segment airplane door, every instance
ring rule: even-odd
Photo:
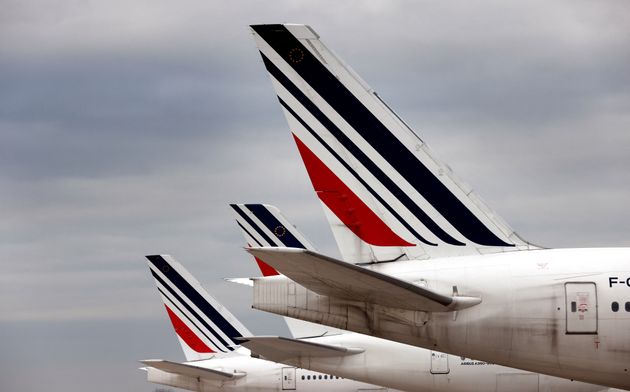
[[[292,367],[284,367],[281,372],[282,380],[282,390],[296,390],[296,368]]]
[[[573,282],[569,283],[565,283],[566,314],[566,334],[597,334],[597,319],[598,317],[596,284],[592,282]]]
[[[430,370],[431,374],[448,374],[450,370],[449,371],[448,358],[448,354],[435,351],[431,351],[431,366]]]

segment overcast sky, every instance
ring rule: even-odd
[[[15,391],[151,391],[155,387],[145,382],[136,360],[147,358],[183,359],[143,258],[145,254],[170,253],[257,334],[286,333],[278,319],[249,309],[250,290],[222,282],[223,277],[256,275],[256,268],[241,248],[243,241],[226,204],[233,202],[266,202],[278,205],[324,252],[337,255],[334,243],[293,143],[247,25],[253,23],[306,22],[384,98],[462,178],[527,240],[551,247],[630,246],[630,4],[625,1],[434,1],[272,1],[140,1],[4,0],[0,2],[0,263],[0,389]]]

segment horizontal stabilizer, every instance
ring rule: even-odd
[[[223,370],[217,370],[209,368],[204,368],[188,364],[158,359],[159,360],[146,360],[140,361],[146,365],[166,372],[211,380],[233,380],[244,376],[247,374],[243,372],[227,372]]]
[[[247,251],[257,257],[297,283],[318,294],[327,296],[403,309],[426,311],[445,312],[464,309],[480,303],[482,298],[463,296],[446,296],[409,282],[359,266],[344,262],[309,250],[293,248],[247,248]]]
[[[247,337],[239,338],[241,345],[248,348],[253,352],[269,360],[280,362],[290,360],[297,360],[301,358],[322,357],[335,357],[353,355],[364,352],[363,348],[351,348],[340,346],[323,344],[296,339],[272,336],[258,336],[256,337]]]
[[[253,282],[251,278],[224,278],[224,280],[228,282],[233,283],[239,284],[251,287],[253,287]]]

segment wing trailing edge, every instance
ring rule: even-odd
[[[404,280],[332,258],[306,249],[288,248],[266,248],[245,248],[248,252],[260,259],[297,283],[318,294],[333,297],[360,302],[370,303],[397,308],[430,312],[447,312],[464,309],[481,303],[481,298],[468,296],[452,296],[444,295]]]

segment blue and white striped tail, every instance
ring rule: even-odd
[[[235,216],[237,223],[250,246],[256,246],[263,247],[267,246],[276,247],[276,246],[302,248],[311,250],[315,249],[311,243],[293,226],[275,206],[264,204],[230,204]]]
[[[206,291],[196,279],[178,262],[168,255],[151,255],[147,256],[150,271],[155,280],[158,290],[183,349],[187,360],[198,360],[231,353],[239,347],[238,337],[251,336],[250,332],[224,307]]]
[[[307,25],[251,25],[255,40],[310,178],[328,218],[344,259],[351,262],[363,262],[465,255],[532,248],[505,223],[481,202],[477,196],[453,175],[450,169],[431,154],[426,144],[406,125],[356,73],[325,47],[315,32]]]
[[[308,249],[314,251],[314,247],[305,237],[280,211],[277,207],[265,204],[231,204],[237,222],[248,245],[272,247],[285,246]],[[288,328],[294,338],[329,335],[343,333],[343,331],[330,327],[301,320],[284,317]],[[258,266],[264,276],[271,276],[280,275],[277,271],[261,260],[255,257]]]

